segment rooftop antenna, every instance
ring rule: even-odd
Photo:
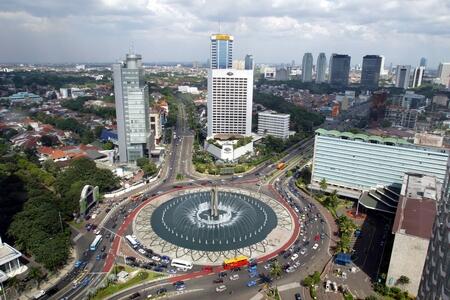
[[[221,22],[220,17],[219,15],[218,19],[219,33],[221,33]]]
[[[132,40],[131,45],[129,50],[130,52],[130,54],[135,54],[134,51],[135,50],[134,47],[134,43]]]

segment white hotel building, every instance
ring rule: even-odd
[[[253,93],[253,70],[221,69],[210,69],[208,75],[208,134],[208,138],[216,138],[238,136],[251,136],[251,130]]]

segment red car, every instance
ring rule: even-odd
[[[320,241],[320,236],[318,233],[314,238],[315,241]]]

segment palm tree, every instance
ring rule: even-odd
[[[277,278],[281,277],[282,273],[282,269],[281,265],[278,261],[274,261],[271,265],[269,273],[272,278]]]
[[[326,191],[326,190],[328,186],[327,182],[325,178],[322,178],[322,179],[319,184],[320,188],[322,192]]]

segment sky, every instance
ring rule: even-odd
[[[136,53],[142,54],[144,62],[179,62],[206,61],[209,55],[209,35],[220,31],[234,35],[234,59],[243,59],[246,53],[253,54],[256,63],[289,63],[293,60],[300,64],[304,52],[312,52],[315,62],[319,52],[325,52],[328,58],[332,52],[352,55],[352,65],[360,63],[364,54],[377,54],[386,56],[386,63],[418,65],[420,57],[427,57],[429,68],[436,68],[440,61],[450,61],[450,0],[136,0],[0,0],[0,62],[7,63],[15,62],[38,63],[113,62],[122,59],[133,44]]]

